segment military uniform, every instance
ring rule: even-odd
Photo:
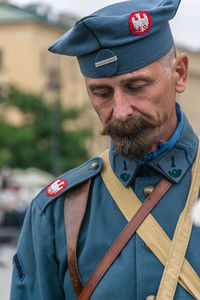
[[[57,299],[76,299],[69,275],[67,264],[67,256],[64,219],[63,213],[66,191],[92,177],[87,209],[78,242],[77,256],[81,278],[85,284],[95,268],[125,226],[127,222],[105,187],[100,174],[102,162],[100,158],[95,158],[60,177],[67,181],[67,187],[59,194],[53,197],[46,196],[46,188],[36,197],[28,211],[25,221],[14,262],[15,262],[11,295],[11,300],[26,299],[50,300]],[[151,213],[169,237],[172,239],[178,219],[185,205],[191,181],[191,168],[196,155],[198,144],[198,139],[184,115],[182,115],[182,128],[179,134],[180,124],[175,134],[179,135],[171,149],[166,150],[158,156],[154,154],[155,158],[151,158],[139,161],[125,159],[119,156],[112,145],[110,151],[110,160],[113,170],[124,186],[131,186],[139,199],[143,202],[148,194],[148,187],[154,187],[164,176],[170,179],[174,184]],[[130,299],[141,300],[145,299],[150,295],[156,295],[164,267],[136,233],[103,278],[92,295],[90,299]],[[186,257],[191,265],[200,277],[200,271],[199,257],[200,255],[199,244],[200,228],[193,226]],[[186,300],[195,299],[178,284],[174,300]]]

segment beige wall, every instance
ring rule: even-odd
[[[49,45],[60,37],[65,32],[62,29],[34,22],[22,23],[0,25],[0,49],[3,54],[3,68],[0,72],[0,83],[11,84],[28,91],[34,92],[48,97],[50,93],[48,86],[49,70],[53,68],[59,70],[61,85],[61,93],[60,93],[63,104],[70,106],[75,104],[81,106],[86,97],[86,92],[83,83],[83,79],[80,75],[79,68],[77,64],[76,59],[64,56],[55,55],[47,51]],[[78,89],[77,86],[81,86]]]

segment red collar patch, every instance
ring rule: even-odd
[[[144,11],[138,11],[130,14],[129,19],[129,26],[132,33],[132,34],[137,35],[143,35],[147,33],[151,28],[152,24],[152,18],[151,16],[148,12]]]
[[[52,197],[57,195],[63,191],[66,187],[67,185],[67,181],[64,179],[58,179],[56,180],[49,185],[46,190],[46,195]]]

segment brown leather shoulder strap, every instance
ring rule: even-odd
[[[90,180],[85,183],[68,192],[66,196],[64,209],[65,225],[66,230],[67,250],[68,266],[71,280],[77,297],[79,296],[83,288],[83,285],[79,273],[78,269],[76,251],[78,238],[81,226],[84,216],[87,204],[88,197],[91,180]]]

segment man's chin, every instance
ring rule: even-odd
[[[148,139],[146,138],[140,139],[139,141],[136,139],[132,140],[128,139],[124,139],[120,138],[114,139],[112,138],[115,145],[115,148],[117,152],[119,155],[129,159],[141,160],[142,158],[151,152],[152,146],[152,142],[148,141]]]

